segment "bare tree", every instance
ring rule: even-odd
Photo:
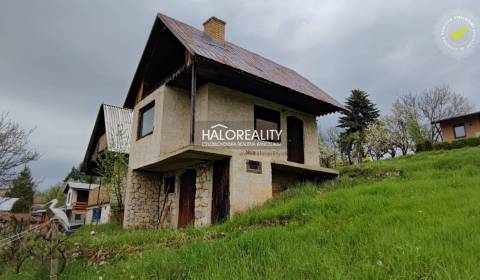
[[[333,167],[337,167],[338,164],[341,159],[341,154],[339,140],[341,131],[338,127],[334,126],[329,128],[325,131],[320,131],[319,138],[319,148],[321,157],[320,158],[322,165],[329,168]]]
[[[419,96],[417,103],[418,108],[425,120],[429,122],[430,126],[431,141],[437,141],[441,139],[441,135],[439,131],[433,123],[435,121],[440,119],[452,117],[468,113],[472,111],[473,107],[466,97],[451,90],[449,86],[442,86],[424,90]]]
[[[26,164],[39,158],[39,154],[34,150],[29,147],[29,137],[34,130],[25,130],[22,128],[15,122],[8,117],[8,114],[0,114],[0,185],[6,185],[15,177],[18,171],[18,167],[26,165]]]

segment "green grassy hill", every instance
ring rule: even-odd
[[[92,228],[85,227],[67,242],[80,243],[83,254],[70,262],[61,277],[67,279],[171,279],[183,278],[202,279],[292,279],[297,278],[336,279],[474,279],[480,276],[480,148],[467,148],[453,151],[438,151],[367,164],[343,170],[343,179],[320,186],[304,185],[291,189],[262,207],[235,217],[225,224],[202,229],[189,229],[182,231],[133,230],[127,231],[114,226],[96,227],[97,235],[92,237],[88,234]],[[46,278],[48,274],[47,266],[27,265],[18,278]]]

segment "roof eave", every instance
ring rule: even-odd
[[[100,121],[102,114],[104,114],[104,105],[103,102],[100,106],[94,126],[94,127],[92,131],[87,149],[85,153],[84,160],[83,160],[80,168],[81,170],[79,171],[85,172],[87,167],[88,163],[90,157],[93,152],[93,146],[95,142],[97,132],[99,129]],[[105,118],[104,116],[102,117]]]

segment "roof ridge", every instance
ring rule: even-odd
[[[102,106],[107,106],[119,109],[122,109],[128,111],[133,111],[132,109],[118,106],[116,105],[114,105],[103,103],[102,102]]]
[[[280,81],[275,79],[267,78],[251,72],[249,73],[251,74],[270,81],[281,86],[287,87],[298,92],[309,95],[314,94],[316,98],[335,106],[339,108],[344,108],[342,104],[304,76],[295,70],[276,62],[269,58],[228,41],[225,39],[225,47],[223,48],[227,53],[229,45],[232,50],[239,50],[247,54],[251,55],[253,60],[257,59],[262,60],[267,64],[271,65],[279,71],[283,71],[303,80],[305,83],[303,86],[293,87],[286,85]],[[213,59],[207,55],[200,53],[196,50],[194,50],[195,46],[194,44],[192,48],[191,42],[187,42],[181,35],[175,33],[178,27],[174,25],[182,25],[202,35],[206,34],[198,28],[161,13],[157,13],[157,17],[161,20],[174,35],[191,53],[208,58]],[[270,73],[259,67],[253,66],[257,71],[269,75]],[[241,67],[232,65],[228,65],[234,68],[244,71],[249,72]]]
[[[269,61],[277,65],[287,69],[294,72],[303,78],[304,78],[302,75],[295,70],[287,66],[285,66],[267,57],[266,56],[254,51],[252,51],[244,47],[238,45],[227,40],[224,40],[225,44],[231,45],[253,54]],[[165,17],[166,17],[177,22],[188,26],[196,30],[201,33],[206,33],[201,30],[189,24],[182,21],[176,19],[164,14],[158,13],[158,15]]]

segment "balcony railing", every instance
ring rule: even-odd
[[[87,211],[87,202],[76,202],[75,204],[74,202],[73,209],[74,211],[85,212]]]

